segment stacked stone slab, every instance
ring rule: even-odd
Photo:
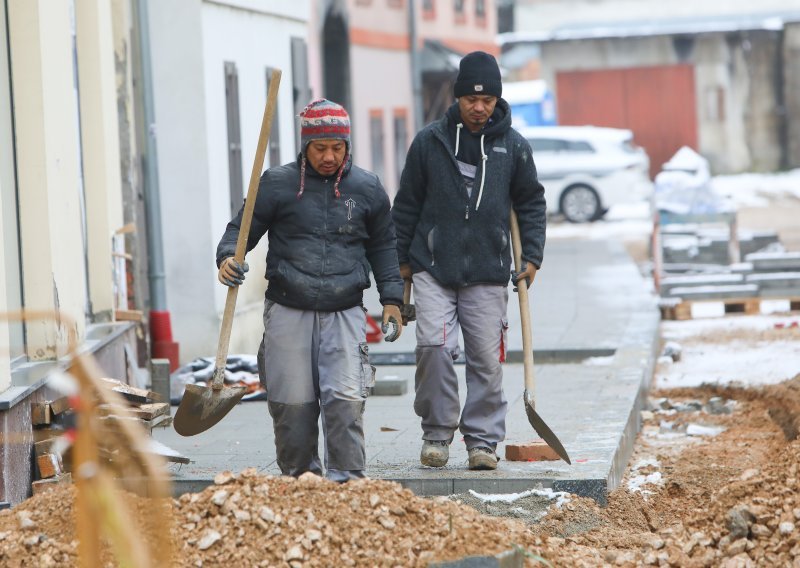
[[[775,232],[740,233],[740,250],[745,262],[733,264],[729,263],[728,241],[725,230],[703,229],[695,225],[666,226],[662,231],[664,270],[660,290],[662,297],[680,299],[685,301],[702,300],[755,298],[759,297],[788,299],[800,297],[800,252],[784,252]]]
[[[699,229],[695,226],[686,225],[673,227],[667,226],[661,231],[662,237],[662,250],[664,263],[688,263],[722,265],[727,265],[731,263],[729,234],[726,230],[710,229]],[[742,231],[738,233],[740,254],[744,256],[764,249],[779,242],[776,232],[746,232]]]

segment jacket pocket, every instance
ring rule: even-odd
[[[369,359],[369,348],[367,342],[362,342],[358,344],[361,372],[361,393],[363,398],[367,398],[371,394],[372,390],[375,385],[376,375],[376,367],[371,365]]]
[[[431,258],[431,266],[435,266],[435,235],[436,227],[433,227],[428,231],[427,236],[427,245]]]

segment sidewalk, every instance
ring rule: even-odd
[[[571,466],[563,462],[511,462],[502,460],[495,472],[472,472],[466,469],[466,450],[457,433],[446,469],[423,468],[418,462],[421,434],[418,417],[413,413],[414,350],[415,344],[413,323],[395,344],[371,344],[371,358],[378,367],[378,380],[391,376],[408,382],[408,393],[400,396],[373,396],[368,400],[365,421],[369,477],[396,480],[419,494],[440,495],[465,492],[469,489],[490,493],[508,493],[538,487],[577,493],[605,502],[607,492],[617,486],[629,458],[639,425],[639,412],[655,359],[659,317],[655,299],[650,295],[636,267],[621,245],[611,241],[559,241],[547,243],[545,262],[532,289],[533,350],[536,362],[536,409],[561,440],[572,460]],[[239,404],[224,420],[207,432],[185,439],[170,429],[154,433],[155,438],[195,461],[174,469],[175,492],[196,491],[209,484],[218,471],[256,467],[263,473],[278,474],[272,437],[272,425],[264,401]],[[504,374],[504,390],[509,403],[507,443],[524,443],[538,438],[524,415],[522,345],[517,298],[511,291],[508,311],[510,351]],[[364,299],[371,314],[381,311],[373,288]],[[465,393],[462,365],[458,365],[463,400]],[[503,444],[498,446],[498,455],[505,456]]]

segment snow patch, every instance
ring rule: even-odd
[[[482,494],[470,489],[469,493],[476,498],[482,501],[491,503],[495,502],[512,503],[520,499],[531,496],[535,496],[544,497],[551,500],[556,500],[556,505],[559,509],[566,503],[570,501],[568,492],[556,492],[549,488],[540,490],[533,489],[518,493],[508,494]]]

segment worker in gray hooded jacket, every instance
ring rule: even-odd
[[[377,176],[352,164],[349,117],[344,107],[324,99],[311,102],[301,114],[301,152],[296,162],[268,169],[261,178],[247,244],[249,252],[266,232],[269,240],[266,277],[268,282],[264,313],[264,365],[269,412],[273,419],[278,465],[284,475],[298,476],[308,471],[322,475],[323,468],[318,455],[318,420],[321,413],[325,447],[325,469],[329,478],[340,482],[365,476],[365,445],[362,420],[367,394],[375,379],[366,344],[366,313],[362,306],[363,290],[370,286],[369,269],[373,272],[383,306],[383,328],[387,341],[394,341],[400,334],[403,284],[399,272],[389,199]],[[217,249],[218,280],[227,286],[241,285],[248,266],[239,266],[233,259],[243,211],[229,223]]]
[[[524,270],[513,275],[515,282],[526,279],[529,287],[542,263],[546,224],[544,189],[538,181],[530,144],[512,128],[510,108],[502,98],[501,74],[493,55],[477,51],[463,57],[453,91],[457,100],[442,119],[418,132],[409,150],[393,208],[402,277],[413,281],[416,316],[417,357],[415,411],[422,418],[423,442],[420,459],[422,464],[440,468],[447,463],[455,429],[460,428],[468,451],[470,469],[495,469],[497,465],[496,445],[504,439],[507,404],[502,389],[502,365],[506,351],[508,284],[512,268],[509,230],[512,205],[518,216],[521,233]],[[461,414],[454,360],[459,356],[458,330],[463,332],[466,361],[467,397]]]

